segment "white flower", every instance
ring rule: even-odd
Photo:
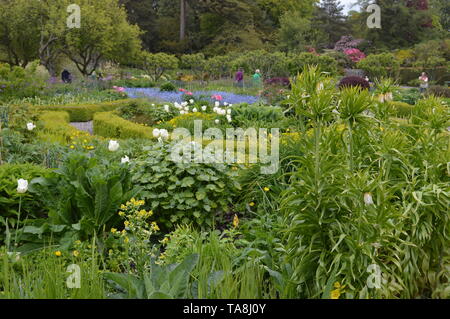
[[[230,115],[227,115],[226,117],[229,123],[233,122],[232,121],[232,119]]]
[[[180,113],[180,115],[184,115],[186,112],[183,110],[181,110]]]
[[[114,140],[110,140],[109,142],[109,146],[108,147],[109,151],[114,152],[118,150],[120,146],[118,142]]]
[[[324,89],[324,85],[321,81],[319,84],[318,82],[317,89],[319,91],[320,91]]]
[[[228,103],[226,102],[224,102],[224,106],[228,106]]]
[[[28,190],[28,181],[23,179],[19,179],[18,182],[17,192],[21,194],[26,193]]]
[[[169,138],[169,134],[167,130],[165,129],[161,129],[160,132],[160,136],[163,140],[167,140]]]
[[[186,107],[188,104],[188,102],[183,102],[180,104],[184,107]]]
[[[193,112],[195,113],[198,112],[197,108],[193,108],[192,111]]]
[[[179,103],[175,102],[174,104],[175,108],[180,109],[181,107],[181,105]]]
[[[154,138],[156,138],[160,137],[161,133],[161,131],[159,129],[155,128],[152,133]]]
[[[194,104],[194,100],[192,99],[190,99],[189,102],[190,104]]]
[[[228,109],[227,112],[228,115],[231,115],[232,112],[231,109]]]
[[[229,104],[229,107],[232,107],[233,105],[234,104]]]
[[[220,102],[218,101],[215,102],[215,107],[219,107],[220,106]]]
[[[27,129],[28,131],[32,131],[36,128],[36,124],[35,126],[34,124],[30,122],[31,123],[27,123]]]
[[[155,107],[155,104],[151,104],[152,107]]]
[[[122,158],[121,161],[122,164],[129,163],[130,161],[129,157],[127,156],[126,156]]]
[[[226,115],[227,113],[225,109],[221,109],[221,115]]]
[[[215,124],[220,124],[220,120],[218,119],[216,119],[215,122]]]
[[[170,112],[170,108],[169,105],[164,105],[164,109],[166,112]]]
[[[204,111],[208,110],[207,109],[207,105],[206,107],[205,105],[200,108]]]
[[[372,195],[371,193],[364,193],[364,203],[367,205],[372,205],[374,204],[373,200]]]

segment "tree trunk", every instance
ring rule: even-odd
[[[186,0],[180,0],[180,42],[184,40],[185,39],[186,31]]]

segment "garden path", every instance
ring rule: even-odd
[[[88,121],[90,122],[71,122],[70,124],[76,128],[81,131],[83,131],[87,132],[92,135],[93,133],[93,121]]]

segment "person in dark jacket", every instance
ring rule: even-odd
[[[66,69],[64,69],[62,73],[62,81],[65,83],[71,83],[72,81],[72,76],[70,72]]]
[[[235,77],[235,79],[237,87],[243,88],[244,81],[244,73],[242,68],[240,68],[236,74]]]

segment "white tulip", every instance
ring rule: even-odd
[[[194,100],[192,99],[190,99],[189,102],[190,104],[194,104]]]
[[[151,104],[152,107],[155,107],[155,104]]]
[[[161,135],[161,131],[159,129],[155,128],[152,133],[154,138],[157,138]]]
[[[36,128],[36,124],[35,126],[34,124],[30,122],[31,123],[27,123],[27,129],[28,131],[32,131]]]
[[[160,136],[163,140],[167,140],[169,138],[169,134],[167,130],[165,129],[161,129],[160,132]]]
[[[114,140],[110,140],[109,142],[109,146],[108,147],[109,151],[114,152],[118,150],[120,146],[118,142]]]
[[[180,109],[181,107],[181,105],[179,103],[175,102],[174,104],[175,108]]]
[[[227,111],[228,116],[229,115],[231,115],[231,111],[232,112],[229,108]]]
[[[184,115],[186,112],[183,110],[181,110],[180,113],[180,115]]]
[[[228,103],[226,102],[224,102],[224,106],[228,106]]]
[[[207,105],[206,107],[205,105],[200,108],[204,111],[208,110],[207,109]]]
[[[126,156],[122,158],[121,161],[122,164],[129,163],[130,161],[129,157],[127,156]]]
[[[373,200],[372,195],[371,193],[364,193],[364,203],[367,205],[372,205],[374,204]]]
[[[219,107],[220,106],[220,102],[218,101],[215,102],[215,107]]]
[[[186,107],[188,104],[188,102],[183,102],[180,104],[184,107]]]
[[[198,112],[197,108],[193,108],[195,109],[191,109],[193,110],[191,111],[195,113]]]
[[[233,122],[232,121],[232,119],[230,115],[226,115],[228,116],[226,117],[229,123]]]
[[[169,105],[164,105],[164,109],[166,112],[170,112],[170,108]]]
[[[220,120],[218,119],[216,119],[215,122],[215,124],[220,124]]]
[[[26,193],[28,190],[28,181],[23,179],[19,179],[18,182],[17,192],[21,194]]]

